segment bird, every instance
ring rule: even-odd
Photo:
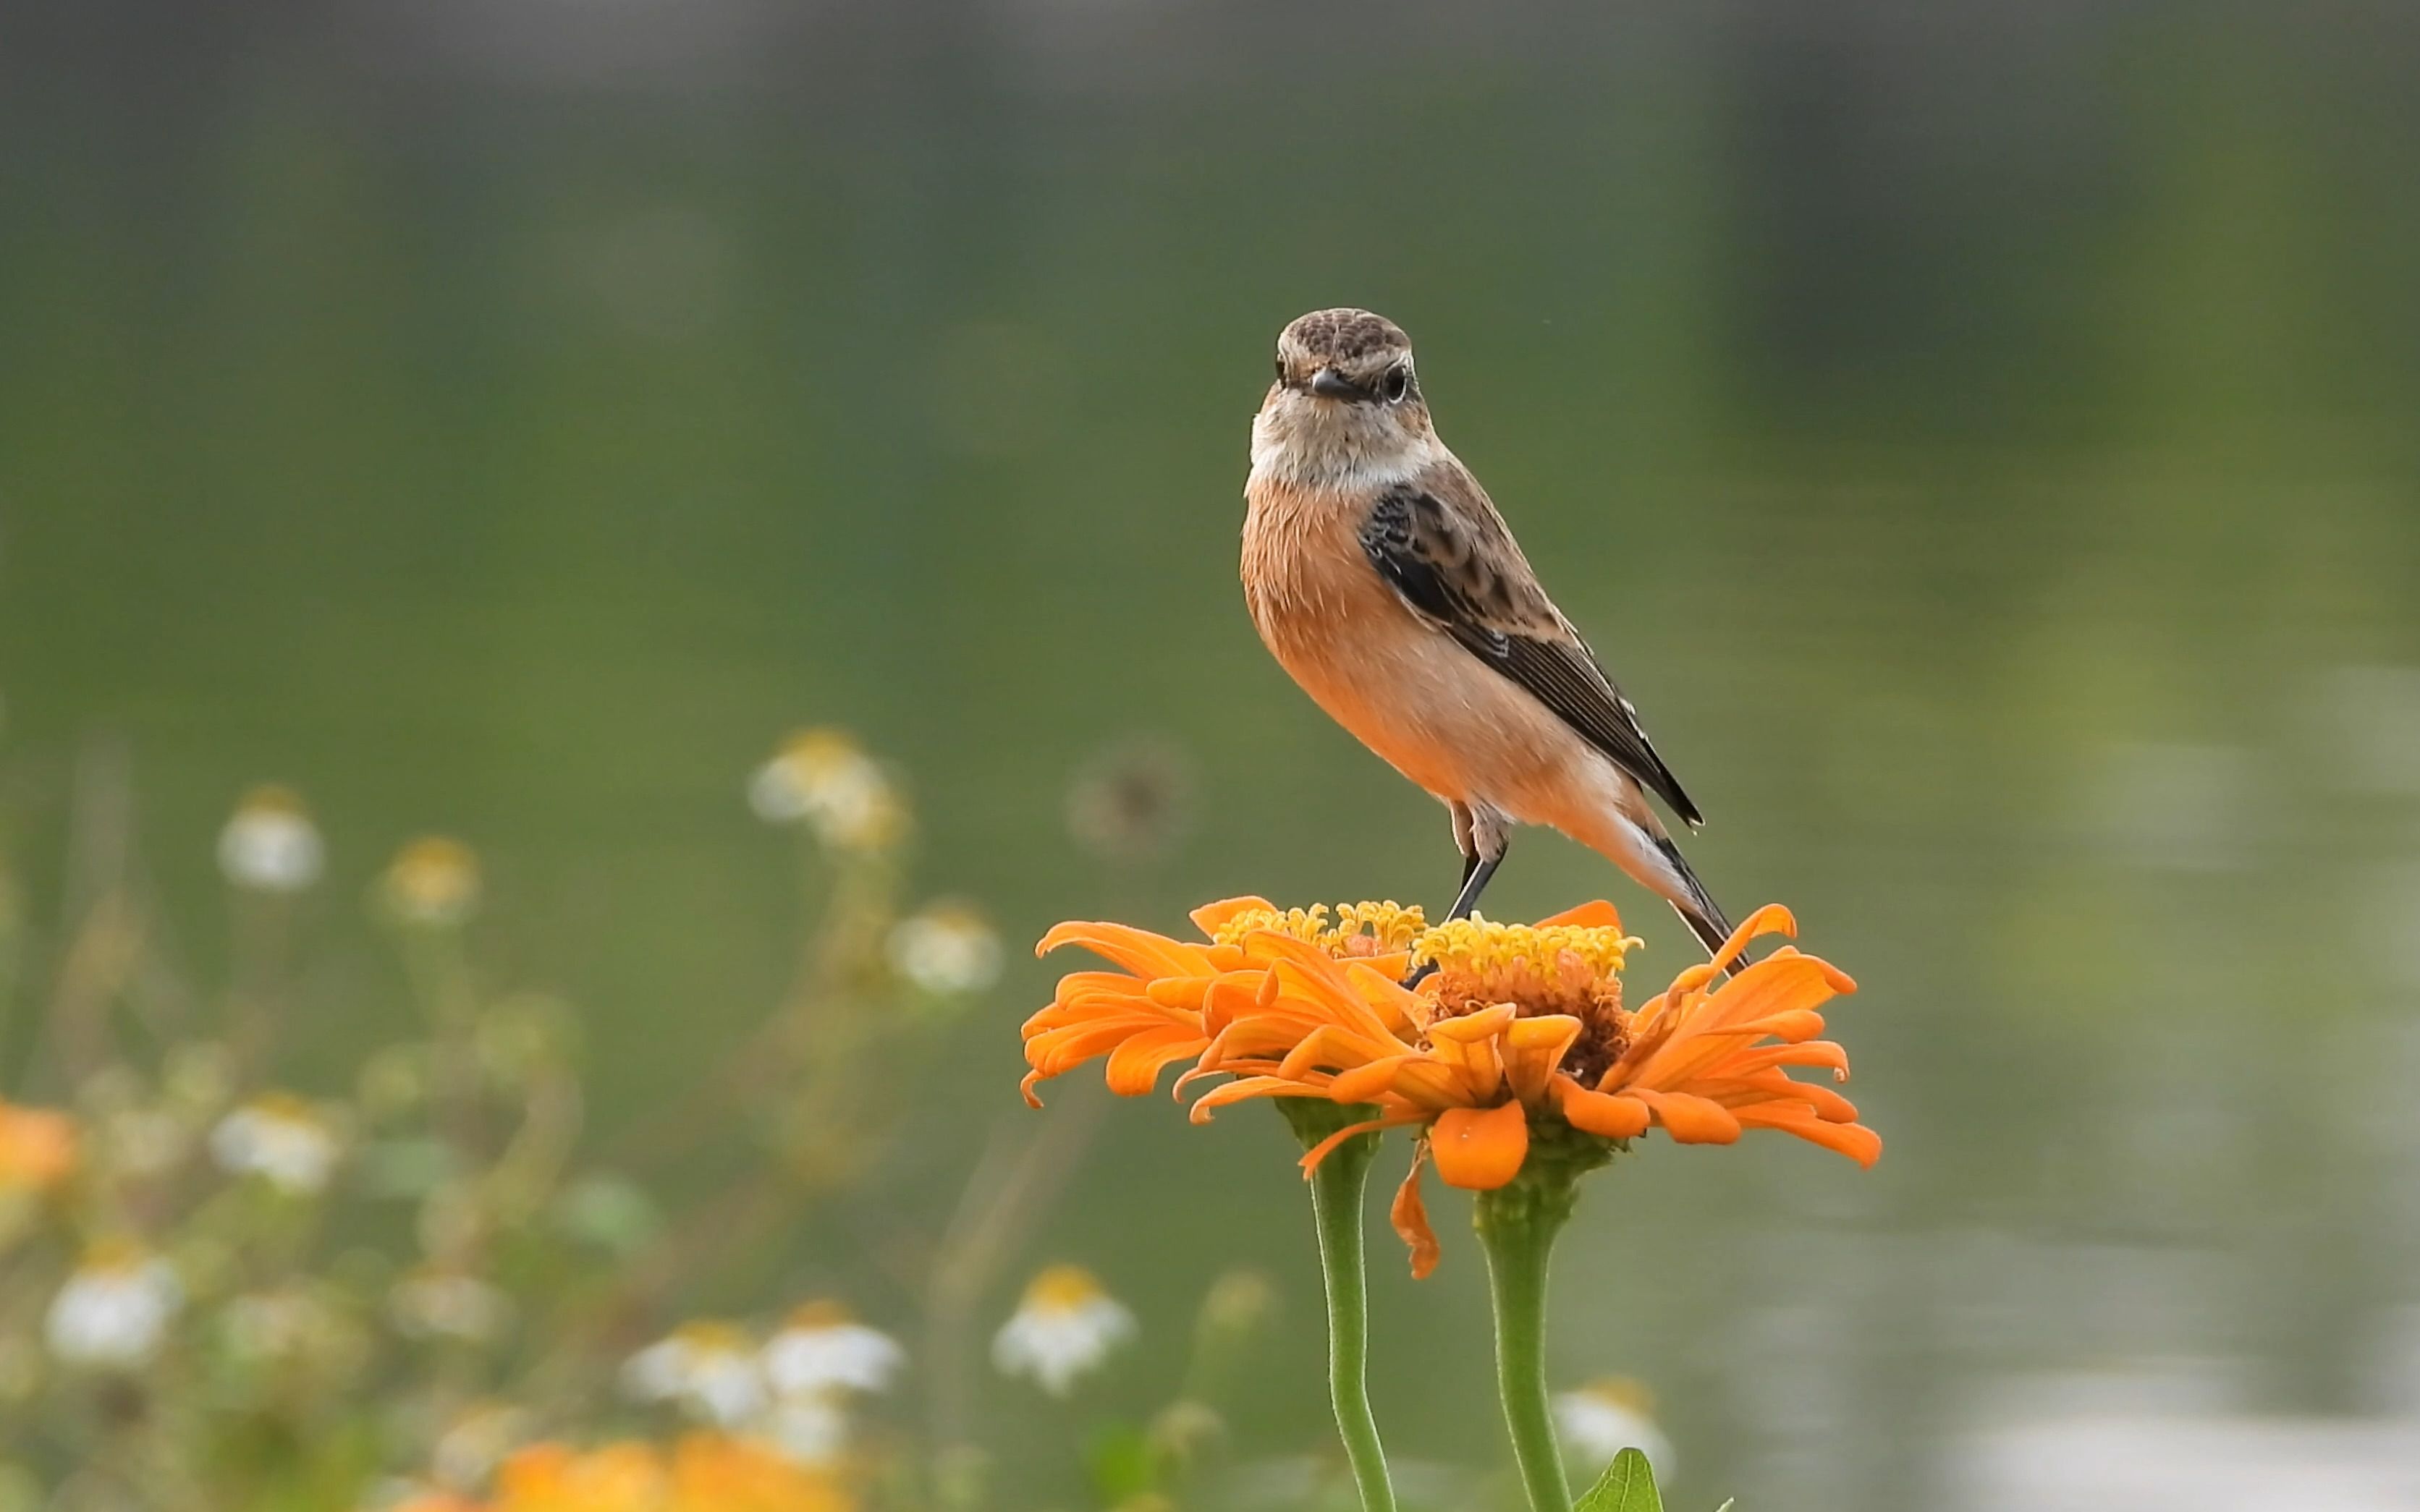
[[[1513,825],[1548,825],[1600,853],[1671,906],[1710,955],[1719,953],[1732,928],[1649,801],[1651,795],[1693,831],[1704,819],[1643,730],[1637,711],[1547,593],[1483,486],[1437,435],[1404,330],[1367,309],[1337,308],[1306,313],[1284,327],[1276,343],[1274,379],[1253,421],[1240,571],[1249,614],[1267,650],[1313,701],[1366,747],[1448,807],[1463,872],[1449,918],[1468,918],[1504,858]]]

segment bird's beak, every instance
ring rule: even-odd
[[[1316,372],[1310,383],[1310,390],[1315,395],[1330,399],[1359,400],[1369,398],[1368,394],[1332,367],[1323,367]]]

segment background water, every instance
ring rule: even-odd
[[[631,0],[299,8],[117,0],[11,10],[0,68],[0,667],[19,852],[54,876],[79,760],[129,753],[147,869],[198,976],[224,957],[211,837],[243,787],[273,778],[309,794],[334,849],[311,958],[370,1004],[404,997],[354,900],[399,840],[436,827],[471,838],[492,872],[484,947],[581,1007],[606,1140],[737,1042],[789,971],[793,857],[739,800],[744,774],[795,724],[845,723],[913,774],[920,887],[980,899],[1016,942],[1071,914],[1159,923],[1222,894],[1445,901],[1455,864],[1441,814],[1325,721],[1257,646],[1233,581],[1246,431],[1277,327],[1307,307],[1370,304],[1413,332],[1443,434],[1481,473],[1714,821],[1691,853],[1735,913],[1780,898],[1864,986],[1836,1020],[1889,1154],[1872,1173],[1779,1138],[1720,1152],[1659,1146],[1593,1182],[1559,1273],[1557,1373],[1645,1378],[1683,1458],[1675,1504],[1792,1509],[2054,1506],[2055,1463],[2090,1466],[2072,1505],[2200,1505],[2282,1473],[2319,1506],[2420,1506],[2420,579],[2419,16],[2384,5],[1489,7],[1052,0],[793,7]],[[1252,1115],[1201,1131],[1144,1103],[1121,1106],[1023,1258],[1080,1257],[1171,1338],[1207,1277],[1236,1260],[1270,1268],[1292,1308],[1236,1441],[1256,1455],[1321,1445],[1315,1272],[1284,1134]],[[930,1230],[1015,1099],[1016,1026],[1053,971],[1021,963],[931,1067],[928,1109],[875,1191],[752,1262],[726,1306],[769,1276],[847,1288],[878,1320],[908,1307],[866,1237]],[[1480,1258],[1445,1199],[1446,1265],[1417,1288],[1379,1244],[1378,1412],[1404,1453],[1476,1464],[1497,1458]],[[1105,748],[1147,734],[1191,771],[1194,824],[1159,864],[1105,872],[1067,836],[1066,784]],[[1521,918],[1605,892],[1637,916],[1655,972],[1689,959],[1679,929],[1593,856],[1538,836],[1516,843],[1490,911]],[[1002,1397],[984,1423],[1032,1504],[1076,1495],[1063,1421]],[[305,1026],[282,1071],[306,1087],[382,1037],[372,1011]],[[1172,1350],[1128,1363],[1136,1392],[1166,1391]]]

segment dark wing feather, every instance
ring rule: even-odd
[[[1360,543],[1371,563],[1415,611],[1435,624],[1473,656],[1525,689],[1693,826],[1703,818],[1645,735],[1633,707],[1546,596],[1492,504],[1459,469],[1431,474],[1382,495],[1360,531]]]

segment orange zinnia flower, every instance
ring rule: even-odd
[[[1679,1143],[1732,1143],[1745,1128],[1777,1128],[1871,1165],[1881,1145],[1846,1100],[1827,1088],[1791,1079],[1784,1068],[1815,1065],[1846,1078],[1846,1053],[1821,1034],[1820,1006],[1854,984],[1829,964],[1787,946],[1723,979],[1750,939],[1766,933],[1795,934],[1792,916],[1776,904],[1757,911],[1709,963],[1683,970],[1668,990],[1634,1012],[1621,1006],[1619,972],[1629,946],[1612,905],[1599,902],[1529,927],[1458,920],[1422,933],[1413,953],[1439,967],[1415,990],[1326,959],[1300,959],[1204,1052],[1197,1074],[1232,1071],[1239,1078],[1204,1094],[1193,1106],[1197,1121],[1227,1104],[1257,1097],[1316,1097],[1375,1107],[1378,1116],[1342,1129],[1303,1157],[1308,1170],[1351,1136],[1387,1127],[1421,1126],[1424,1150],[1448,1184],[1480,1191],[1504,1186],[1524,1169],[1535,1134],[1572,1130],[1607,1143],[1597,1153],[1660,1126]],[[1434,1263],[1434,1245],[1417,1197],[1418,1159],[1395,1211],[1420,1271]]]
[[[1262,1055],[1284,1053],[1266,1040],[1282,1017],[1274,1006],[1280,962],[1356,960],[1388,984],[1409,968],[1409,944],[1424,924],[1419,909],[1371,903],[1339,905],[1333,925],[1326,905],[1285,911],[1256,896],[1208,903],[1189,916],[1206,938],[1186,942],[1118,923],[1070,921],[1053,928],[1036,947],[1037,955],[1079,944],[1122,969],[1073,972],[1062,979],[1052,1003],[1029,1018],[1022,1029],[1030,1070],[1021,1087],[1028,1103],[1039,1107],[1035,1085],[1107,1056],[1106,1079],[1111,1090],[1129,1097],[1149,1092],[1167,1065],[1200,1056],[1239,1019],[1255,1022]],[[1306,1032],[1319,1024],[1313,1017],[1302,1020]]]

